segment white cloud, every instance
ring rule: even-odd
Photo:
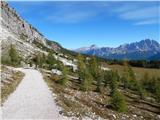
[[[56,11],[55,11],[50,14],[49,15],[46,19],[57,23],[76,23],[85,21],[95,19],[93,18],[97,16],[97,15],[101,13],[101,11],[104,11],[104,8],[103,10],[100,8],[108,6],[107,5],[106,3],[102,4],[98,3],[99,4],[95,4],[95,2],[85,2],[87,3],[81,2],[68,2],[67,4],[67,2],[62,5],[63,4],[56,5]]]
[[[149,19],[151,20],[140,21],[134,24],[135,25],[144,25],[153,24],[157,24],[159,22],[160,22],[160,21],[154,20],[156,19]]]
[[[116,9],[111,11],[116,14],[120,19],[127,20],[133,22],[134,25],[144,25],[155,24],[159,24],[160,22],[160,17],[159,19],[160,13],[160,5],[159,7],[160,2],[156,1],[158,2],[136,2],[134,3],[128,2],[121,5],[118,6],[120,7],[114,8]]]
[[[133,24],[134,25],[142,25],[155,24],[159,23],[160,10],[160,6],[157,4],[160,4],[160,2],[66,2],[63,4],[59,4],[55,5],[56,9],[56,11],[51,12],[47,18],[47,20],[48,20],[59,23],[76,23],[94,19],[94,17],[98,17],[98,15],[102,15],[107,17],[106,18],[110,15],[114,15],[118,17],[123,20],[131,21]]]
[[[139,20],[144,19],[153,18],[157,19],[159,14],[158,7],[153,7],[149,8],[141,8],[143,9],[139,8],[136,10],[124,12],[125,13],[120,14],[120,17],[127,20]]]
[[[87,11],[89,12],[81,11],[73,11],[71,12],[60,12],[48,17],[47,19],[58,23],[76,23],[81,22],[87,20],[92,17],[96,16],[97,13],[91,12]]]

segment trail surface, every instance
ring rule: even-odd
[[[49,89],[46,83],[45,83],[41,74],[39,71],[31,69],[18,69],[21,71],[26,74],[25,75],[25,76],[15,91],[9,97],[5,102],[3,105],[2,110],[2,118],[5,119],[44,119],[61,120],[65,118],[59,114],[59,109],[54,101],[54,99],[53,97],[55,96]]]

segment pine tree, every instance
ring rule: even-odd
[[[100,67],[98,66],[101,66],[99,62],[97,61],[96,57],[92,57],[91,61],[88,63],[90,63],[89,66],[91,74],[93,77],[93,78],[96,82],[96,90],[97,92],[101,92],[102,82],[103,84],[104,78],[104,74]]]
[[[53,64],[55,59],[52,52],[49,52],[46,59],[47,64],[51,65],[52,64]]]
[[[144,99],[146,95],[146,92],[142,85],[139,83],[137,89],[138,93],[140,97],[140,99]]]
[[[11,65],[17,66],[18,65],[20,61],[18,53],[14,45],[11,44],[9,51],[10,61],[11,59]]]
[[[134,72],[130,66],[128,66],[128,65],[125,61],[124,65],[124,69],[123,76],[122,74],[121,80],[123,84],[124,88],[128,88],[133,90],[137,90],[138,88],[138,81],[136,79]]]
[[[85,62],[84,64],[84,60],[83,55],[82,57],[79,53],[77,58],[78,62],[78,71],[80,83],[80,89],[84,91],[88,91],[90,88],[92,84],[93,79],[92,74],[90,74],[89,70],[87,68]]]
[[[99,70],[97,80],[96,79],[97,83],[97,87],[96,90],[97,92],[101,92],[102,84],[104,80],[104,74],[102,70]]]
[[[83,80],[82,78],[80,87],[82,91],[86,91],[90,90],[92,84],[93,78],[91,74],[89,73],[88,69],[85,69],[83,73]]]
[[[79,53],[77,58],[78,62],[78,67],[79,71],[82,70],[86,68],[86,65],[85,65],[83,56],[80,54]]]
[[[115,92],[114,90],[113,96],[112,94],[110,102],[112,107],[119,112],[126,112],[127,110],[127,105],[123,95],[117,90]]]
[[[124,61],[123,66],[124,64],[124,68],[123,73],[121,79],[121,80],[123,84],[124,89],[128,88],[128,82],[129,84],[128,78],[129,80],[128,67],[128,62],[126,61]]]
[[[36,65],[37,69],[39,67],[41,67],[41,58],[40,54],[37,54],[34,59],[34,61]]]
[[[68,83],[68,76],[67,78],[68,73],[68,69],[64,66],[61,67],[63,67],[62,70],[62,77],[59,81],[60,84],[64,86],[66,86]]]
[[[135,75],[131,67],[129,65],[128,68],[128,75],[129,73],[128,77],[129,75],[129,80],[132,81],[134,81],[136,79],[135,76]]]
[[[112,71],[105,71],[104,74],[104,84],[105,88],[109,83],[110,85],[110,83],[112,79]]]
[[[9,55],[4,55],[2,56],[1,57],[1,62],[2,64],[11,65],[12,61],[11,63],[11,59]]]
[[[155,84],[154,88],[155,86],[155,92],[156,100],[159,104],[160,102],[160,78],[157,78]]]
[[[96,80],[98,76],[98,72],[99,68],[100,65],[95,57],[92,57],[91,61],[90,62],[90,69],[91,73],[95,80]]]
[[[117,72],[112,71],[111,74],[112,74],[112,78],[110,82],[111,95],[113,95],[113,93],[117,90],[118,86],[119,76]]]
[[[77,63],[78,69],[79,78],[80,80],[84,79],[84,74],[85,76],[84,72],[85,73],[86,66],[84,62],[83,56],[80,55],[82,54],[78,54],[77,61],[78,59],[78,65]]]

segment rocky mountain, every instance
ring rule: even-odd
[[[115,48],[106,47],[102,47],[100,48],[93,45],[89,47],[85,47],[74,50],[77,52],[83,53],[89,55],[94,55],[105,58],[110,59],[131,59],[135,60],[140,59],[149,59],[153,56],[158,56],[158,54],[160,51],[160,45],[157,41],[148,39],[144,39],[146,40],[141,40],[141,41],[128,44],[124,44],[119,46]],[[153,57],[156,58],[158,57]]]
[[[149,60],[160,60],[160,52],[150,57]]]
[[[12,8],[4,1],[1,1],[1,7],[0,24],[1,28],[0,33],[1,46],[1,50],[2,56],[6,54],[10,45],[12,44],[15,45],[19,53],[23,58],[27,58],[28,59],[39,52],[45,53],[45,51],[43,50],[50,49],[56,51],[60,50],[62,47],[57,43],[49,40],[42,35],[39,31],[17,14],[17,12]]]

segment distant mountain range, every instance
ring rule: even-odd
[[[97,47],[96,45],[92,45],[89,47],[84,47],[74,50],[74,51],[85,54],[89,55],[93,55],[104,58],[109,59],[121,59],[138,60],[160,60],[160,43],[156,42],[158,41],[147,39],[136,42],[135,42],[128,44],[124,44],[119,46],[115,48],[107,47]]]

